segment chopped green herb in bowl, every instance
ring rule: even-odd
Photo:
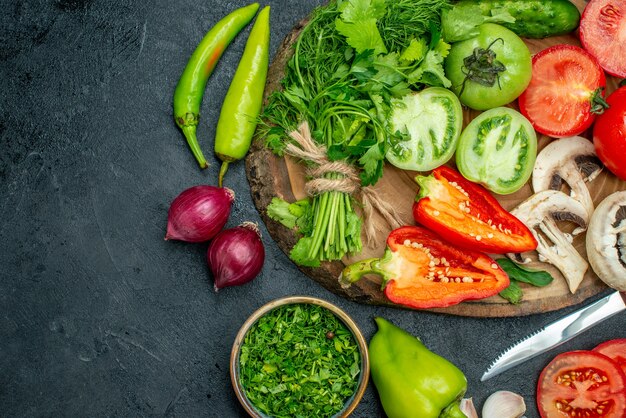
[[[287,297],[268,303],[255,312],[244,324],[236,338],[231,356],[231,379],[238,398],[248,413],[254,417],[346,417],[352,412],[360,400],[367,385],[369,373],[369,365],[366,342],[355,323],[339,308],[323,300],[307,297]]]

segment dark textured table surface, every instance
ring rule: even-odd
[[[206,246],[163,241],[170,200],[188,186],[216,182],[218,165],[210,150],[221,103],[244,46],[248,28],[225,53],[207,87],[199,130],[200,141],[213,166],[201,173],[172,119],[171,101],[174,87],[193,48],[215,21],[247,1],[184,0],[180,1],[2,0],[0,12],[0,416],[187,416],[230,417],[245,416],[231,388],[228,367],[230,349],[239,327],[256,308],[275,298],[295,294],[316,296],[337,304],[354,318],[368,339],[375,333],[374,315],[384,316],[422,339],[429,348],[452,361],[467,374],[469,394],[480,408],[488,395],[497,390],[511,390],[525,396],[529,417],[536,417],[535,388],[539,372],[558,351],[589,349],[609,338],[626,337],[624,314],[615,316],[575,339],[483,384],[479,378],[498,353],[517,339],[576,308],[524,317],[480,319],[361,305],[336,297],[302,274],[278,248],[261,224],[267,255],[262,274],[251,284],[214,293],[205,261]],[[272,6],[272,55],[291,27],[322,1],[283,0],[266,2]],[[261,222],[250,196],[243,163],[232,164],[227,181],[237,194],[228,227],[246,220]],[[374,386],[370,384],[353,417],[384,416]]]

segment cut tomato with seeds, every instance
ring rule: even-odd
[[[499,107],[485,111],[472,120],[462,132],[456,151],[456,162],[458,170],[465,178],[477,183],[498,194],[510,194],[520,189],[528,180],[532,173],[537,153],[537,140],[535,131],[527,119],[518,112],[512,109],[504,107]]]
[[[580,23],[580,40],[585,49],[597,58],[600,64],[608,73],[620,77],[626,77],[626,0],[591,0],[585,8]]]
[[[610,340],[603,343],[594,348],[593,350],[609,357],[618,364],[624,373],[626,374],[626,339],[613,339],[615,340]]]
[[[542,418],[596,417],[613,418],[623,418],[626,410],[626,376],[616,363],[605,355],[591,351],[571,351],[556,356],[544,369],[539,377],[537,392],[537,404]]]
[[[606,107],[603,96],[606,83],[606,78],[604,72],[595,58],[582,48],[570,45],[556,45],[540,52],[533,57],[531,82],[528,87],[519,98],[519,105],[521,113],[526,116],[537,131],[548,136],[559,138],[578,135],[591,126],[597,114],[602,113]]]

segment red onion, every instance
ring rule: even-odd
[[[208,185],[201,185],[186,189],[176,197],[169,208],[167,230],[165,240],[177,240],[189,242],[204,242],[213,238],[224,226],[228,219],[232,203],[235,197],[234,192],[227,188],[220,188]]]
[[[207,253],[207,261],[214,278],[214,286],[215,292],[224,287],[242,285],[252,280],[261,272],[265,257],[265,252],[258,226],[251,222],[245,222],[237,227],[221,231],[210,243]]]

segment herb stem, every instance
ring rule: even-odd
[[[315,79],[317,84],[321,86],[322,82],[319,71],[320,67],[319,62],[319,58],[321,57],[321,51],[322,41],[324,33],[324,29],[322,28],[318,36],[318,40],[316,54],[315,56],[318,58],[316,61],[315,70]]]
[[[309,259],[315,259],[319,253],[323,238],[325,234],[329,219],[328,214],[328,201],[330,192],[323,192],[320,196],[320,209],[319,218],[315,220],[315,225],[314,229],[313,242],[309,254]]]
[[[342,254],[343,253],[347,252],[348,248],[346,244],[345,234],[346,232],[346,222],[345,205],[345,201],[344,196],[339,196],[339,224],[338,237],[341,250]]]
[[[299,85],[303,86],[308,85],[304,81],[300,69],[300,49],[301,43],[304,38],[304,35],[307,31],[310,26],[308,24],[303,30],[301,34],[296,42],[294,56],[294,67],[298,78],[301,84]]]
[[[327,236],[326,241],[324,246],[326,251],[329,251],[330,247],[335,244],[335,230],[337,226],[338,206],[338,199],[340,192],[333,191],[331,198],[331,209],[329,217],[329,225],[327,231]],[[330,178],[337,179],[338,175],[334,175]]]

